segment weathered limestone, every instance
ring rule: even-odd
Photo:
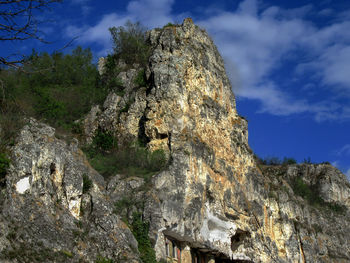
[[[190,19],[186,19],[182,25],[169,27],[159,30],[152,30],[149,34],[149,38],[154,48],[147,71],[151,82],[146,98],[145,118],[144,127],[150,149],[162,148],[169,152],[172,162],[167,170],[154,177],[154,187],[152,196],[144,210],[144,214],[151,222],[151,236],[155,243],[155,248],[159,259],[164,258],[163,233],[181,242],[187,242],[192,248],[225,255],[227,259],[258,262],[298,262],[302,259],[313,262],[350,260],[349,239],[344,233],[350,233],[349,225],[342,222],[347,216],[328,211],[321,211],[311,206],[292,191],[288,174],[275,178],[267,173],[262,174],[256,164],[248,144],[247,122],[236,113],[235,99],[226,75],[223,62],[207,33],[194,25]],[[348,195],[350,188],[345,177],[336,169],[329,166],[324,169],[320,166],[297,166],[297,169],[310,171],[303,176],[312,183],[319,182],[321,195],[327,201],[336,201],[345,205],[349,202]],[[338,237],[333,243],[329,241],[333,235],[317,233],[318,219],[325,228],[331,227]],[[287,187],[277,191],[278,199],[272,198],[275,180],[277,185]],[[328,175],[317,176],[324,173]]]
[[[95,262],[99,256],[117,259],[121,262],[140,262],[137,251],[137,243],[129,229],[113,212],[113,203],[106,200],[105,183],[103,177],[91,168],[79,147],[75,138],[69,144],[56,138],[54,129],[33,119],[29,119],[28,122],[22,130],[12,151],[10,171],[7,176],[6,198],[0,213],[1,236],[0,241],[0,262],[82,262]],[[83,192],[83,179],[85,175],[93,183],[88,192]]]
[[[120,74],[126,88],[132,94],[124,98],[111,93],[99,115],[93,109],[90,114],[95,125],[91,131],[100,127],[126,139],[145,138],[150,150],[161,149],[166,151],[171,161],[168,169],[153,177],[153,188],[148,193],[140,192],[137,198],[145,202],[143,213],[145,218],[150,221],[150,234],[158,259],[167,259],[165,236],[172,238],[189,249],[182,249],[183,263],[190,261],[191,251],[197,251],[207,258],[220,254],[223,260],[237,260],[249,262],[321,262],[325,261],[342,262],[350,259],[349,238],[343,233],[350,233],[346,219],[343,215],[313,207],[294,193],[291,187],[293,176],[302,176],[307,183],[318,186],[321,197],[328,202],[337,202],[348,207],[350,187],[344,176],[335,168],[325,165],[290,166],[287,170],[280,168],[276,177],[270,169],[262,171],[258,168],[248,144],[247,121],[238,115],[230,83],[226,75],[223,61],[208,34],[187,18],[182,24],[149,31],[148,37],[153,49],[146,72],[149,87],[136,89],[133,83],[134,69]],[[113,199],[117,200],[136,191],[119,180],[117,188],[122,190],[113,192]],[[129,98],[135,98],[126,113],[120,110]],[[319,231],[331,227],[331,232]],[[86,131],[88,137],[92,138],[93,133]],[[336,233],[336,240],[331,233]]]
[[[206,262],[350,262],[350,224],[349,220],[350,198],[350,184],[342,173],[328,164],[313,165],[309,164],[270,167],[258,165],[248,144],[247,121],[237,114],[235,98],[225,72],[224,63],[212,41],[205,31],[194,25],[191,19],[186,19],[183,24],[150,31],[147,36],[153,48],[146,71],[148,85],[138,88],[134,80],[141,68],[126,68],[118,75],[124,86],[125,95],[111,92],[102,106],[95,106],[81,122],[86,143],[91,143],[98,130],[108,131],[116,136],[121,144],[138,138],[144,140],[150,150],[163,149],[169,159],[168,167],[154,176],[150,185],[142,178],[125,175],[116,175],[107,182],[90,166],[74,138],[69,144],[56,138],[54,129],[32,119],[22,130],[17,142],[12,148],[11,167],[7,178],[6,197],[0,217],[0,225],[3,233],[0,237],[0,251],[3,255],[9,252],[18,251],[28,243],[34,251],[40,251],[40,245],[54,252],[65,251],[71,262],[94,262],[99,255],[120,262],[140,262],[136,242],[129,229],[113,212],[115,203],[128,197],[136,204],[116,212],[132,220],[131,214],[138,210],[150,224],[149,236],[156,252],[157,259],[172,262],[191,263],[202,259]],[[313,203],[296,194],[296,179],[316,191],[323,202]],[[92,188],[85,192],[83,187],[84,175],[92,181]],[[24,228],[13,237],[14,226]],[[103,73],[103,59],[98,68]]]

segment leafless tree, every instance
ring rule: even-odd
[[[43,21],[38,18],[39,13],[51,8],[54,4],[63,1],[61,0],[0,0],[0,43],[7,41],[23,41],[31,39],[34,39],[44,43],[48,43],[43,37],[42,33],[38,28],[39,25],[47,20]],[[0,57],[0,66],[4,65],[18,68],[20,64],[24,62],[25,57],[18,54],[14,54],[7,57]]]

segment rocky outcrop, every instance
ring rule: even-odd
[[[120,60],[117,66],[122,70],[126,70],[119,73],[117,79],[123,84],[123,91],[118,93],[112,91],[107,97],[102,107],[98,106],[94,106],[89,113],[84,119],[79,121],[83,128],[83,132],[86,143],[91,143],[93,138],[98,130],[108,131],[118,138],[118,143],[122,145],[126,142],[129,142],[138,137],[140,126],[140,121],[143,115],[146,105],[146,87],[142,87],[135,81],[138,75],[143,72],[137,65],[133,65],[133,68],[127,69],[125,64]],[[99,71],[103,72],[103,66]]]
[[[333,210],[331,204],[335,202],[348,206],[349,185],[345,177],[336,169],[328,165],[318,165],[290,166],[285,172],[284,167],[277,171],[281,175],[274,178],[272,170],[266,169],[262,172],[257,165],[248,144],[247,121],[237,114],[235,106],[235,99],[225,72],[224,64],[215,46],[206,33],[188,19],[180,26],[173,26],[152,30],[148,36],[154,49],[147,68],[148,86],[141,100],[135,101],[130,108],[142,109],[142,114],[129,111],[127,116],[135,121],[125,130],[135,137],[146,136],[149,149],[153,150],[161,148],[168,152],[171,162],[166,170],[153,177],[153,189],[149,191],[143,211],[144,216],[150,223],[151,230],[150,234],[159,259],[167,258],[167,240],[175,240],[182,249],[183,262],[187,262],[188,250],[197,251],[218,260],[237,260],[253,262],[338,262],[350,260],[350,255],[348,247],[349,239],[345,233],[350,233],[344,213],[348,213],[346,209],[340,213]],[[293,177],[303,178],[306,185],[318,185],[320,197],[325,201],[324,208],[318,207],[295,194]],[[114,125],[115,132],[121,129]],[[325,232],[328,227],[332,231]]]
[[[55,137],[55,129],[40,123],[31,118],[21,132],[15,145],[12,150],[11,165],[7,176],[6,195],[0,216],[1,231],[0,244],[0,256],[1,262],[68,262],[95,262],[97,258],[117,259],[121,262],[139,262],[137,250],[137,243],[127,226],[113,212],[114,204],[108,201],[106,194],[106,184],[102,176],[92,169],[78,146],[78,141],[73,138],[69,144]]]
[[[260,167],[264,175],[269,198],[265,204],[266,208],[264,211],[265,219],[264,219],[266,231],[274,240],[280,252],[286,252],[285,257],[286,262],[293,260],[292,248],[294,247],[294,253],[299,254],[299,259],[303,262],[349,262],[349,241],[348,234],[350,230],[347,218],[349,214],[349,193],[350,185],[345,176],[337,169],[328,164],[303,164],[301,165],[277,166],[262,166]],[[284,255],[279,252],[279,256]],[[295,262],[298,259],[294,257]]]
[[[75,139],[68,143],[56,138],[52,128],[31,120],[21,132],[18,141],[12,149],[12,163],[7,179],[6,191],[7,195],[0,218],[5,233],[0,238],[0,251],[9,257],[29,243],[39,253],[43,247],[58,257],[57,262],[85,260],[92,263],[98,256],[115,259],[119,262],[139,262],[137,243],[129,229],[119,218],[131,219],[135,211],[141,212],[145,221],[149,222],[149,235],[158,260],[168,260],[178,257],[185,263],[201,258],[211,263],[216,262],[350,262],[350,226],[349,222],[350,196],[350,185],[345,176],[329,164],[312,165],[266,166],[258,164],[248,144],[247,121],[238,115],[232,87],[226,75],[223,61],[212,41],[205,31],[194,25],[191,19],[186,19],[182,25],[168,26],[150,31],[147,36],[153,50],[148,65],[144,70],[146,83],[135,81],[142,70],[136,65],[124,68],[118,76],[123,86],[123,92],[111,92],[102,107],[96,105],[81,122],[85,142],[89,144],[100,129],[117,137],[119,145],[139,138],[152,151],[162,148],[168,157],[168,167],[153,176],[150,183],[141,178],[118,174],[106,181],[87,162]],[[103,74],[105,63],[101,60],[99,70]],[[86,184],[90,179],[91,187],[87,190]],[[25,226],[19,231],[18,226]]]

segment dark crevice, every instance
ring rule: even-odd
[[[171,135],[173,134],[169,133],[168,136],[168,144],[167,142],[169,150],[171,153]]]
[[[208,189],[206,189],[206,196],[209,201],[209,203],[213,203],[215,200],[215,199],[212,192]]]
[[[166,134],[162,134],[157,132],[156,135],[156,139],[164,139],[168,138],[168,135]]]
[[[50,175],[51,175],[56,172],[56,167],[55,163],[51,163],[50,166]]]
[[[152,89],[152,87],[156,86],[155,85],[154,74],[154,72],[151,72],[151,73],[147,81],[147,85],[146,94],[147,97],[150,93]]]
[[[244,243],[245,239],[248,237],[250,237],[250,233],[242,230],[238,229],[235,234],[231,238],[231,247],[232,251],[233,251],[237,250],[240,245]]]
[[[239,216],[234,215],[227,213],[225,213],[225,215],[228,219],[233,220],[234,220],[234,221],[239,219]]]
[[[145,131],[145,123],[146,123],[148,119],[146,118],[145,114],[140,118],[139,123],[138,139],[141,145],[146,146],[150,141],[150,140],[146,134]]]

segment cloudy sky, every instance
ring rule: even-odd
[[[43,30],[55,44],[47,46],[31,42],[12,44],[1,49],[0,56],[12,49],[19,52],[28,52],[34,47],[39,50],[52,50],[73,38],[78,37],[73,44],[91,48],[96,57],[105,55],[111,52],[111,42],[108,27],[123,25],[127,20],[139,21],[149,28],[161,27],[169,22],[180,24],[185,17],[192,17],[195,23],[207,30],[214,40],[226,63],[226,69],[237,97],[238,112],[249,120],[250,145],[257,154],[262,157],[276,156],[281,158],[285,156],[295,158],[300,162],[310,157],[313,162],[330,161],[350,177],[350,4],[348,0],[291,1],[257,0],[180,1],[172,0],[97,1],[89,0],[66,0],[61,4],[56,6],[49,15],[53,22],[44,26]]]

